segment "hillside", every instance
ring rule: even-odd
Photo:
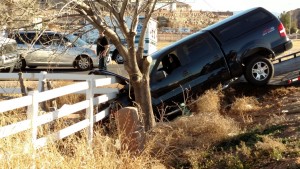
[[[165,27],[169,27],[177,31],[179,27],[180,28],[189,28],[192,32],[197,31],[227,17],[232,15],[234,13],[230,12],[216,12],[202,11],[182,10],[171,11],[167,10],[161,10],[154,12],[152,15],[153,18],[157,19],[159,28]]]

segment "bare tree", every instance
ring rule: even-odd
[[[65,0],[65,6],[62,8],[69,8],[73,9],[83,16],[87,21],[100,31],[105,30],[105,34],[116,47],[119,52],[124,58],[124,66],[129,75],[130,83],[134,89],[135,102],[142,115],[146,131],[153,127],[155,124],[155,120],[152,107],[149,83],[149,76],[150,64],[152,60],[150,56],[143,56],[144,44],[143,40],[139,41],[138,47],[135,47],[135,37],[137,33],[136,30],[140,15],[144,15],[143,26],[140,36],[140,39],[144,39],[147,26],[152,14],[154,11],[157,0],[122,0],[124,1],[116,0],[97,0],[73,1]],[[121,43],[120,39],[112,27],[111,28],[104,17],[109,17],[114,25],[120,29],[127,42],[127,46],[125,46]],[[125,22],[125,18],[129,16],[132,21],[129,27]]]
[[[155,8],[156,3],[161,0],[62,0],[47,0],[45,4],[41,4],[42,0],[3,0],[6,2],[4,7],[1,9],[8,9],[11,11],[19,10],[17,15],[7,12],[8,15],[3,22],[12,21],[11,23],[16,23],[17,18],[13,18],[13,16],[18,16],[23,21],[21,26],[9,25],[10,28],[27,27],[32,27],[35,23],[31,22],[33,17],[42,16],[42,13],[48,16],[43,16],[43,28],[46,29],[50,27],[51,23],[55,22],[59,18],[63,18],[75,16],[84,18],[97,29],[101,31],[105,30],[105,34],[115,46],[124,59],[124,67],[128,73],[130,81],[134,91],[135,101],[135,105],[139,108],[146,131],[153,127],[155,124],[155,120],[152,107],[150,89],[149,83],[150,83],[149,75],[152,58],[148,56],[143,56],[144,46],[144,40],[139,41],[138,47],[135,46],[135,36],[137,35],[137,31],[136,31],[140,16],[144,16],[143,23],[143,27],[140,34],[140,39],[144,39],[148,23]],[[127,44],[126,46],[122,45],[120,38],[116,33],[114,27],[118,27],[126,40]],[[131,22],[129,26],[125,21],[126,18],[130,18]],[[107,21],[106,17],[110,18],[110,23],[113,23],[113,27]],[[175,0],[164,0],[162,1],[169,3]],[[52,13],[54,8],[56,12]]]
[[[0,29],[6,29],[6,31],[9,31],[13,29],[17,29],[22,27],[26,25],[32,24],[34,18],[38,17],[41,15],[41,11],[39,7],[39,3],[37,3],[37,0],[2,0],[0,6],[0,11],[3,15],[0,19]]]

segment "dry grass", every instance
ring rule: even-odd
[[[251,112],[256,112],[260,110],[261,108],[259,102],[255,99],[257,98],[251,97],[244,97],[240,98],[236,98],[235,102],[231,105],[230,113],[236,114],[241,117],[244,123],[251,123],[253,122]]]
[[[154,133],[151,138],[150,145],[154,151],[158,159],[164,159],[163,163],[167,166],[188,165],[196,165],[197,163],[205,158],[205,152],[215,144],[225,139],[228,139],[241,131],[238,125],[233,119],[223,116],[219,113],[221,97],[220,91],[209,90],[196,101],[196,112],[191,116],[185,117],[181,117],[171,122],[158,124],[153,130]],[[207,98],[210,98],[208,105]]]
[[[196,113],[217,113],[220,111],[221,107],[221,100],[223,96],[223,94],[220,88],[217,90],[213,90],[211,89],[206,91],[203,95],[198,98],[196,102],[197,106]]]
[[[150,166],[160,166],[159,161],[154,158],[150,158],[149,154],[145,153],[133,158],[127,150],[121,151],[118,144],[118,140],[104,135],[102,129],[98,128],[95,133],[92,147],[89,147],[86,141],[86,133],[82,131],[65,139],[58,141],[36,151],[33,150],[29,142],[30,138],[30,132],[22,132],[13,136],[1,139],[0,144],[1,149],[0,162],[1,168],[63,168],[67,169],[80,168],[147,168]],[[56,124],[62,128],[68,126],[63,122]],[[49,130],[45,125],[43,131]],[[40,133],[43,130],[39,130]]]
[[[300,147],[290,149],[290,146],[283,143],[276,137],[259,133],[249,135],[246,131],[241,129],[241,123],[236,121],[234,118],[229,118],[226,114],[242,115],[252,114],[262,109],[262,105],[253,97],[248,96],[236,97],[227,113],[222,112],[226,95],[220,89],[214,90],[210,89],[200,96],[196,102],[194,113],[190,116],[184,116],[170,122],[161,122],[148,134],[145,149],[141,154],[134,156],[126,150],[121,150],[118,136],[108,137],[100,126],[96,125],[92,147],[87,147],[86,137],[86,133],[82,131],[65,139],[56,142],[36,151],[31,150],[29,142],[27,141],[31,133],[25,132],[6,138],[0,140],[1,153],[0,158],[0,163],[3,168],[29,168],[34,166],[38,168],[138,168],[220,168],[225,167],[229,168],[253,166],[260,169],[259,165],[250,162],[257,158],[272,160],[282,160],[285,156],[284,152],[288,151],[297,152]],[[64,121],[60,120],[50,125],[45,125],[39,128],[39,137],[46,135],[52,129],[58,130],[70,125]],[[11,112],[2,116],[1,125],[4,125],[19,121],[26,118],[24,113]],[[284,97],[291,88],[272,90],[269,95],[277,97]],[[69,97],[61,98],[61,102],[67,102],[71,104],[85,98],[83,98],[73,96]],[[284,122],[284,118],[277,119],[273,116],[269,118],[269,124],[265,127],[271,127],[279,122]],[[237,140],[242,140],[233,146],[231,144]],[[253,157],[251,154],[257,154]],[[219,151],[220,147],[223,151]],[[294,166],[298,166],[297,162]],[[253,142],[254,137],[256,141]]]

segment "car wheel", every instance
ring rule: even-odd
[[[118,53],[115,60],[118,64],[123,64],[124,60],[123,56],[122,56]]]
[[[119,64],[123,64],[124,60],[123,56],[120,55],[118,51],[114,51],[114,53],[113,60],[117,63]]]
[[[25,59],[21,58],[19,59],[18,59],[15,65],[14,69],[19,70],[24,70],[26,66],[26,62]]]
[[[77,68],[80,70],[90,70],[91,68],[91,59],[90,61],[89,57],[85,56],[80,56],[78,57],[76,63],[77,61]]]
[[[245,73],[244,75],[247,81],[252,84],[260,86],[262,85],[266,85],[273,76],[274,74],[274,67],[270,60],[266,58],[262,57],[256,57],[256,58],[250,61],[246,66]]]

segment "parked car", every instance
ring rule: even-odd
[[[147,56],[151,54],[157,50],[157,21],[152,18],[150,18],[150,19],[146,27],[147,27],[145,34],[144,41],[144,49],[143,53],[146,57]],[[87,42],[94,43],[98,36],[99,38],[99,33],[97,29],[95,29],[93,25],[88,23],[82,28],[82,39],[86,41]],[[127,46],[126,38],[125,38],[123,33],[122,33],[120,28],[117,25],[119,24],[114,24],[114,21],[110,19],[112,18],[108,16],[103,18],[109,26],[114,29],[115,32],[118,36],[121,42],[124,46]],[[125,59],[119,52],[116,48],[114,44],[110,43],[110,59],[114,61],[119,64],[123,64],[125,60]],[[141,16],[137,19],[139,20],[137,24],[136,31],[137,35],[136,35],[134,44],[137,49],[140,39],[140,34],[142,30],[145,17]],[[126,17],[125,16],[124,21],[127,25],[128,27],[132,22],[132,18],[130,17]]]
[[[263,8],[260,7],[247,10],[234,15],[186,37],[152,54],[152,61],[150,77],[150,83],[152,102],[155,112],[162,104],[167,105],[180,105],[184,100],[183,94],[186,90],[190,91],[189,96],[197,96],[210,88],[218,86],[220,84],[227,85],[235,79],[243,75],[249,83],[260,86],[268,84],[269,80],[273,77],[274,69],[271,59],[283,52],[292,48],[292,42],[287,36],[283,24],[271,13]],[[113,74],[105,71],[93,71],[92,74]],[[122,95],[129,100],[135,96],[129,96],[129,90]],[[127,78],[116,76],[121,79],[129,83]],[[124,103],[125,98],[120,97],[118,101]]]
[[[47,31],[18,31],[10,36],[17,41],[20,58],[15,66],[15,69],[23,69],[27,66],[30,68],[35,68],[39,66],[64,67],[72,67],[76,68],[80,70],[89,70],[95,67],[98,67],[98,59],[96,55],[96,50],[91,48],[88,43],[87,43],[76,36],[71,34],[61,32]]]
[[[17,62],[18,58],[17,44],[15,40],[13,39],[8,38],[4,37],[0,37],[0,69],[13,68],[15,63]]]
[[[93,42],[86,42],[89,44],[88,47],[96,51],[97,47],[97,40]],[[109,55],[108,55],[106,60],[107,64],[110,64],[112,60],[110,53]]]

